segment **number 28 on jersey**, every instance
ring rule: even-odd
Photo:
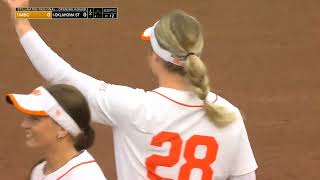
[[[147,177],[151,180],[173,180],[169,178],[163,177],[155,173],[158,166],[167,167],[171,167],[178,163],[182,152],[185,162],[180,168],[178,172],[178,180],[188,180],[190,177],[192,169],[198,169],[202,171],[202,180],[212,180],[213,178],[214,171],[211,166],[216,159],[218,148],[218,144],[214,137],[198,135],[194,135],[192,136],[184,142],[178,133],[170,132],[161,132],[152,138],[151,145],[156,146],[161,148],[164,143],[170,143],[170,147],[168,156],[152,155],[148,157],[145,162],[147,170]],[[196,148],[201,145],[206,147],[206,153],[204,158],[200,159],[195,156]],[[185,143],[184,150],[182,147],[183,143]]]

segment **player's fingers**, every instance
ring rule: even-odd
[[[29,5],[29,0],[0,0],[2,1],[8,5],[10,9],[11,8],[14,9],[17,7],[28,7]]]
[[[12,4],[11,0],[1,0],[6,4],[7,4],[8,7],[11,8],[11,4]]]
[[[12,7],[10,6],[16,1],[14,0],[1,0],[5,3],[9,5],[8,6]]]

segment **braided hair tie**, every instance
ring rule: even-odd
[[[185,57],[186,60],[190,55],[195,55],[195,53],[191,52],[187,53],[187,55]]]

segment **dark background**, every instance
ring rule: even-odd
[[[30,5],[36,7],[54,7],[113,6],[119,8],[119,19],[115,20],[32,20],[32,24],[48,45],[76,68],[83,72],[112,83],[148,89],[152,89],[156,87],[146,61],[148,44],[139,40],[141,32],[169,11],[176,8],[184,10],[193,15],[202,23],[205,37],[205,47],[203,57],[209,68],[212,90],[225,97],[242,110],[251,142],[259,168],[256,175],[259,180],[294,180],[298,179],[309,180],[320,179],[319,167],[320,163],[319,125],[320,99],[319,53],[320,41],[320,0],[233,0],[174,1],[170,0],[152,1],[144,0],[128,1],[122,0],[98,1],[34,0]],[[0,179],[24,179],[33,163],[40,158],[39,153],[24,146],[24,133],[20,125],[23,116],[4,102],[4,94],[11,92],[27,93],[36,87],[45,83],[31,65],[19,43],[7,9],[4,4],[0,2],[0,98]],[[96,125],[97,139],[91,151],[101,166],[106,176],[111,180],[116,179],[111,128]]]

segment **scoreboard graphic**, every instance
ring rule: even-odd
[[[35,19],[118,19],[118,8],[116,7],[29,7],[27,8],[16,8],[16,18]]]

